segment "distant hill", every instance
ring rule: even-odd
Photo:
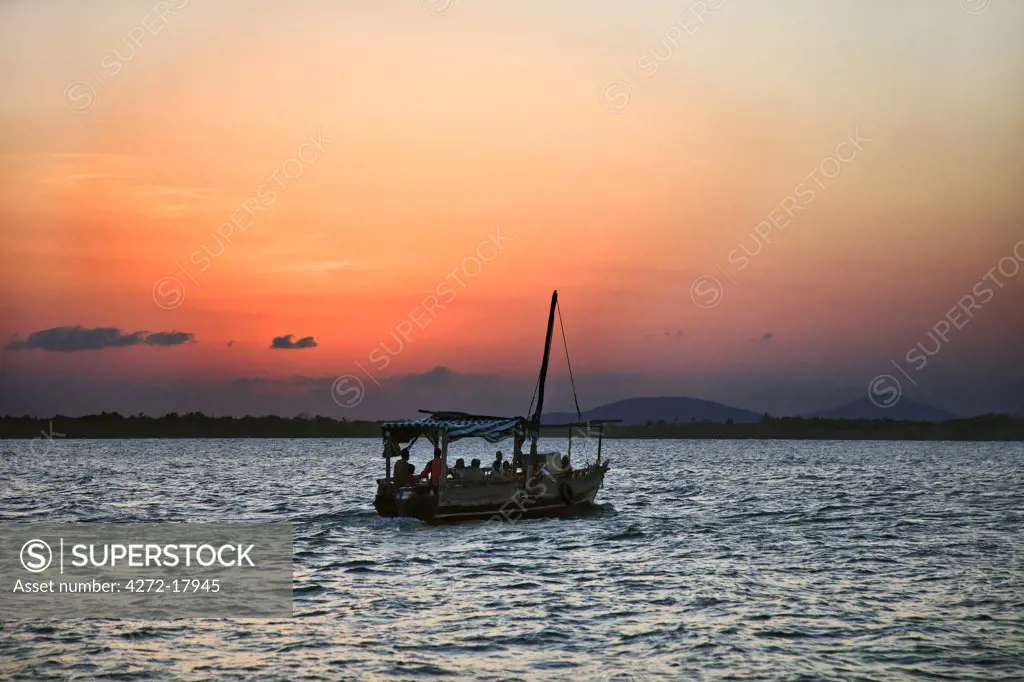
[[[805,418],[838,419],[870,420],[885,419],[930,422],[938,422],[957,419],[955,415],[941,409],[903,397],[897,403],[887,408],[878,407],[867,398],[861,399],[835,408],[802,415]]]
[[[760,421],[762,415],[752,411],[736,408],[710,401],[685,397],[639,397],[614,402],[583,412],[583,419],[621,419],[624,425],[642,425],[648,421],[657,422],[661,419],[668,424],[676,422],[683,424],[693,421],[725,422],[730,419],[735,423],[752,423]],[[544,413],[542,423],[550,424],[574,422],[578,420],[576,413]]]

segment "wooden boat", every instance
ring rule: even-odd
[[[543,355],[536,395],[536,408],[529,418],[476,415],[458,412],[421,411],[429,415],[422,419],[384,422],[381,427],[384,446],[385,477],[377,480],[375,507],[381,516],[416,518],[431,523],[494,519],[512,521],[522,518],[571,516],[583,514],[593,509],[595,498],[603,483],[609,464],[600,457],[604,424],[617,420],[582,421],[566,424],[542,425],[541,421],[554,322],[558,299],[556,290],[552,295]],[[475,480],[460,476],[458,469],[450,469],[448,463],[451,445],[465,438],[481,438],[492,444],[511,438],[514,442],[510,469],[503,473],[491,472]],[[392,459],[399,458],[420,436],[430,441],[441,461],[441,474],[436,481],[409,480],[403,463],[403,473],[393,475]],[[538,452],[538,439],[542,429],[567,429],[568,450],[566,455],[556,452]],[[596,461],[577,468],[571,463],[573,433],[590,441],[596,436]],[[530,443],[529,452],[522,452],[527,439]]]

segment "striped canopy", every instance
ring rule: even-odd
[[[384,422],[380,426],[385,439],[389,437],[398,442],[406,442],[422,434],[426,434],[438,430],[447,431],[449,442],[469,437],[480,437],[491,443],[495,443],[515,435],[525,439],[527,428],[527,421],[521,417],[480,417],[469,415],[444,415],[436,414],[420,420],[404,420]]]

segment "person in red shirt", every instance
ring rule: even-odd
[[[442,453],[440,449],[435,447],[434,458],[429,462],[425,466],[417,478],[421,480],[429,477],[432,484],[435,488],[439,485],[439,482],[444,473],[443,468]]]

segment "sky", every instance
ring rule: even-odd
[[[475,2],[446,0],[268,2],[10,0],[0,4],[0,343],[0,414],[86,414],[100,411],[313,414],[352,418],[402,417],[420,408],[525,414],[536,382],[551,291],[556,290],[582,408],[633,396],[687,395],[783,416],[867,398],[888,402],[894,391],[964,415],[1024,408],[1024,86],[1024,4],[999,0],[811,1],[708,0]],[[555,411],[573,407],[560,333],[556,336],[548,405]]]

